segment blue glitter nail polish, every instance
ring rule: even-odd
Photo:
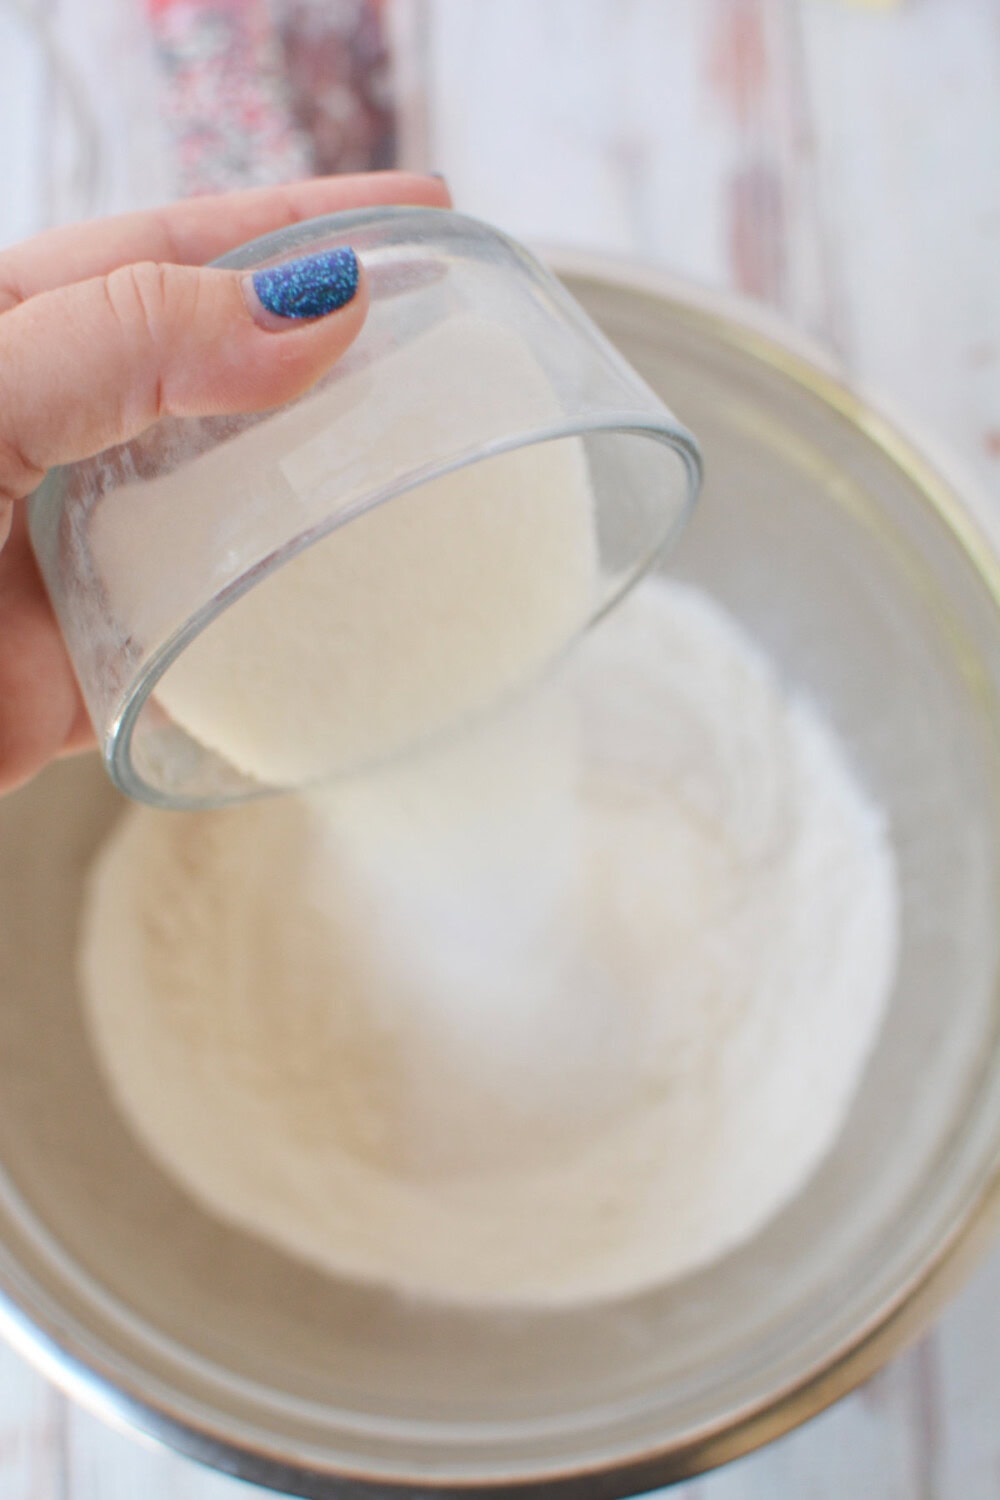
[[[259,300],[267,310],[280,317],[294,319],[310,319],[322,317],[339,309],[351,301],[357,291],[359,276],[358,260],[350,247],[339,247],[257,271],[253,276],[253,286]]]

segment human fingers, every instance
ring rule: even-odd
[[[15,500],[35,489],[48,468],[85,457],[131,438],[162,416],[258,411],[288,401],[308,388],[354,339],[363,323],[368,301],[367,279],[353,252],[346,248],[313,255],[251,276],[232,271],[145,262],[41,294],[0,317],[0,499]],[[259,281],[285,298],[269,312],[253,288]],[[307,295],[304,316],[290,305],[296,277]]]
[[[23,507],[17,507],[8,543],[0,555],[0,794],[18,786],[64,748],[83,748],[93,737],[80,692],[30,546]]]
[[[48,468],[84,457],[135,435],[160,416],[252,411],[283,403],[307,388],[348,346],[364,323],[368,284],[354,253],[344,247],[246,276],[231,271],[146,263],[36,296],[0,318],[0,513],[15,511],[12,535],[0,555],[0,791],[17,785],[86,733],[76,684],[31,553],[19,499],[35,488]]]
[[[388,171],[321,178],[238,192],[189,199],[161,208],[56,228],[0,252],[0,313],[46,291],[104,274],[123,265],[147,261],[199,266],[258,236],[307,219],[352,208],[400,204],[450,207],[450,192],[441,178],[405,172]]]

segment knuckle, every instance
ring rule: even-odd
[[[2,265],[0,263],[0,315],[17,307],[25,301],[25,296],[15,281],[5,275]]]
[[[140,262],[114,270],[105,279],[107,301],[127,346],[146,363],[150,378],[148,389],[144,384],[143,411],[146,420],[156,420],[166,412],[168,403],[160,370],[163,355],[176,331],[194,318],[198,279],[187,269],[157,262]]]
[[[149,261],[127,265],[108,274],[105,279],[107,297],[114,314],[125,329],[132,333],[138,332],[156,344],[167,339],[177,328],[190,322],[196,311],[199,286],[198,268]]]
[[[18,255],[16,250],[0,254],[0,315],[14,309],[27,300],[27,295],[24,289]]]
[[[152,343],[158,342],[170,310],[170,280],[167,267],[156,262],[141,262],[118,268],[105,277],[105,287],[110,310],[128,339],[138,336]]]
[[[20,421],[16,414],[20,406],[16,382],[17,360],[16,356],[17,340],[11,345],[6,338],[0,338],[0,508],[4,508],[10,502],[20,500],[37,488],[44,478],[45,468],[32,457],[29,446],[18,432]]]
[[[45,471],[34,462],[19,443],[13,438],[0,433],[0,505],[21,499],[32,492],[42,481]]]

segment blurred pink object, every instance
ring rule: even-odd
[[[336,171],[360,170],[392,164],[396,136],[388,81],[389,63],[378,0],[170,0],[146,0],[159,62],[164,75],[167,122],[175,150],[178,187],[182,194],[206,193]]]
[[[159,61],[164,72],[167,121],[175,147],[178,185],[183,194],[212,192],[307,175],[312,167],[309,142],[293,124],[280,47],[266,0],[148,0]]]
[[[312,142],[314,169],[321,173],[375,169],[392,165],[395,158],[395,125],[390,76],[390,61],[383,28],[381,0],[280,0],[276,6],[285,53],[287,77],[295,121]]]

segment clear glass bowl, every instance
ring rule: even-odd
[[[960,497],[909,441],[821,368],[732,316],[671,295],[654,281],[597,264],[571,278],[572,290],[653,387],[667,392],[704,443],[709,479],[674,569],[721,600],[837,727],[865,784],[886,809],[902,882],[902,962],[884,1028],[839,1143],[806,1189],[752,1241],[710,1268],[652,1293],[587,1310],[490,1316],[440,1310],[328,1279],[209,1219],[158,1171],[121,1124],[88,1046],[75,994],[73,951],[82,869],[121,804],[93,761],[62,765],[0,806],[0,996],[0,1323],[28,1355],[91,1407],[248,1479],[313,1496],[344,1494],[344,1478],[382,1482],[391,1491],[562,1486],[576,1497],[607,1497],[647,1489],[727,1460],[802,1420],[858,1382],[921,1328],[983,1244],[1000,1200],[1000,931],[1000,568]]]
[[[696,444],[549,272],[498,230],[448,211],[415,207],[348,212],[288,228],[231,253],[218,264],[248,270],[347,243],[355,249],[370,275],[372,304],[360,338],[316,389],[274,414],[195,420],[164,419],[136,441],[50,475],[29,506],[32,539],[111,777],[129,795],[166,806],[215,805],[306,783],[400,753],[478,713],[542,671],[649,566],[677,534],[693,502],[700,474]],[[472,487],[489,485],[499,507],[529,497],[534,515],[559,503],[554,493],[573,468],[588,474],[595,558],[592,574],[560,611],[548,575],[523,553],[536,542],[531,520],[503,536],[518,543],[500,563],[495,544],[472,547],[460,537]],[[502,644],[532,612],[549,615],[543,635],[488,672],[462,648],[463,620],[477,612],[484,640]],[[333,619],[310,611],[319,575],[307,571],[320,550],[350,549],[351,606]],[[316,693],[340,694],[346,703],[342,735],[333,724],[327,741],[302,711],[307,657]],[[381,526],[388,505],[431,538],[443,567],[426,575],[418,545],[403,552],[400,526]],[[209,675],[213,734],[191,727],[191,662]],[[409,678],[430,662],[441,699],[425,694],[419,724],[408,719]],[[342,639],[351,661],[332,675],[317,668],[309,638]],[[383,657],[401,664],[391,673],[370,673],[358,641],[380,639]],[[281,616],[282,628],[261,629],[262,608]],[[260,705],[261,724],[251,724],[247,698]],[[469,485],[447,485],[458,469]]]

